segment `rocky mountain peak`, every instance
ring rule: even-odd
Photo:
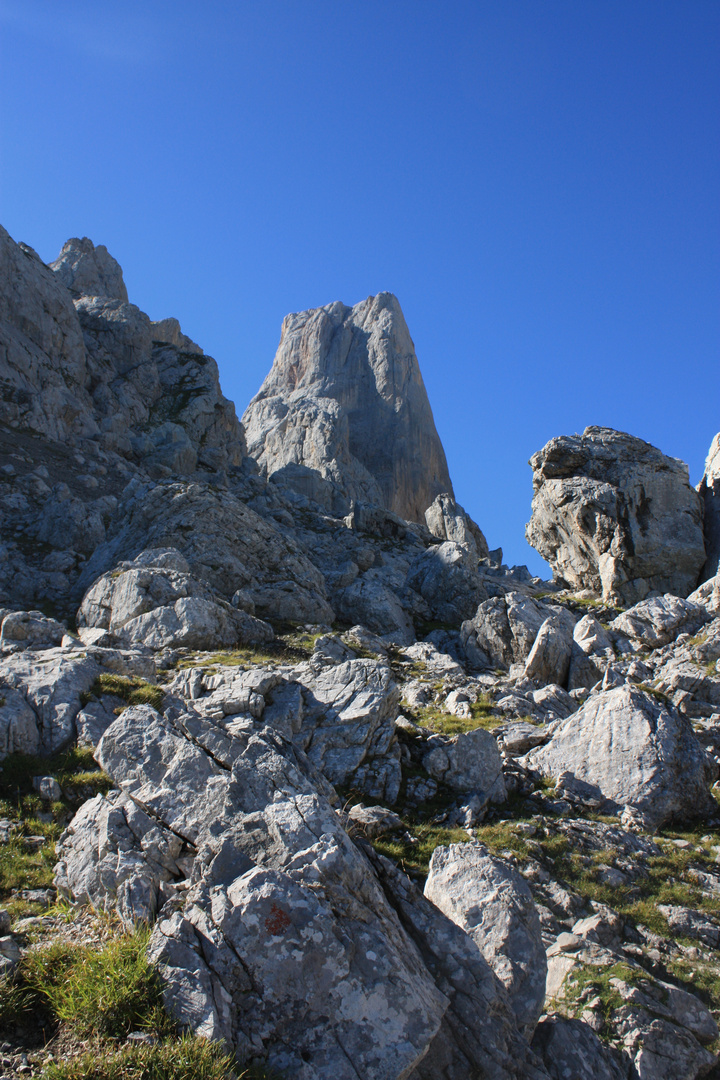
[[[88,237],[70,238],[64,245],[58,258],[49,266],[73,296],[102,296],[128,303],[128,295],[120,265],[109,253],[104,245],[95,246]]]
[[[410,334],[397,298],[385,291],[350,308],[339,302],[286,316],[273,367],[243,416],[249,452],[268,476],[298,464],[315,472],[319,480],[329,482],[333,495],[383,506],[408,520],[424,521],[424,512],[441,492],[453,494],[446,459],[435,425]]]

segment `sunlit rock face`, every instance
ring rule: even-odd
[[[389,293],[381,293],[350,308],[338,302],[316,309],[288,315],[283,322],[281,340],[271,371],[243,416],[249,451],[269,477],[282,470],[289,483],[295,466],[304,466],[331,484],[324,496],[379,504],[409,520],[424,521],[424,513],[439,493],[453,493],[445,455],[434,421],[412,342],[397,298]]]
[[[651,593],[668,592],[685,598],[695,587],[705,560],[702,505],[698,494],[689,484],[687,465],[637,438],[608,428],[588,427],[582,435],[556,437],[531,458],[534,494],[531,519],[526,529],[527,540],[552,565],[555,576],[573,587],[590,589],[607,599],[627,605],[643,599]]]

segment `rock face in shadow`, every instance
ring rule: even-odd
[[[410,335],[397,299],[391,293],[381,293],[350,308],[338,302],[314,310],[288,315],[283,322],[281,340],[271,371],[243,416],[249,452],[268,476],[291,466],[303,465],[331,482],[335,491],[347,499],[381,505],[409,520],[424,522],[424,513],[439,493],[453,493],[446,460],[435,425]]]
[[[702,574],[703,581],[715,576],[720,568],[720,432],[713,439],[706,461],[704,474],[698,489],[704,504],[704,529],[706,553],[706,561]]]
[[[555,437],[531,459],[534,493],[531,519],[526,529],[527,540],[550,564],[555,575],[573,588],[590,589],[607,600],[628,605],[643,599],[651,592],[668,592],[684,597],[695,588],[705,560],[701,500],[689,483],[687,465],[669,457],[642,440],[608,428],[588,427],[582,435]]]

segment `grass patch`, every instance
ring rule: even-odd
[[[643,971],[631,967],[623,961],[608,967],[588,965],[572,970],[565,983],[565,993],[561,1001],[561,1009],[565,1014],[578,1018],[582,1012],[589,997],[598,997],[600,1001],[599,1010],[607,1023],[611,1019],[614,1011],[622,1007],[625,1003],[620,993],[612,984],[612,979],[618,979],[632,986],[648,978]]]
[[[154,685],[138,677],[125,677],[110,673],[103,673],[96,679],[91,688],[90,693],[93,697],[100,697],[106,694],[116,696],[125,701],[128,706],[133,705],[147,704],[160,711],[165,693],[161,686]]]
[[[88,1053],[72,1061],[46,1066],[43,1075],[44,1080],[226,1080],[230,1078],[261,1077],[261,1073],[237,1072],[233,1057],[225,1053],[219,1044],[186,1035],[180,1039],[165,1042],[155,1046],[126,1046],[119,1050],[110,1050],[100,1054]]]
[[[182,657],[175,666],[180,669],[199,667],[217,667],[232,666],[245,668],[256,665],[272,667],[279,664],[300,662],[308,659],[312,654],[316,641],[324,634],[301,631],[296,628],[288,629],[287,624],[283,624],[283,632],[277,632],[276,638],[259,646],[250,646],[210,653],[192,652]]]
[[[3,981],[0,993],[0,1022],[1,1026],[26,1014],[45,1013],[52,1025],[63,1025],[80,1037],[124,1038],[134,1030],[144,1030],[160,1036],[172,1034],[174,1026],[162,1007],[162,985],[158,975],[147,959],[146,952],[149,930],[143,929],[111,940],[102,950],[59,942],[26,952],[11,977]]]
[[[18,827],[7,843],[0,844],[0,903],[7,907],[13,917],[39,913],[43,908],[13,896],[13,890],[51,888],[56,857],[55,846],[69,813],[77,803],[112,788],[113,782],[94,762],[91,748],[73,748],[51,758],[20,754],[8,755],[0,766],[0,816],[14,822]],[[57,779],[64,793],[64,799],[48,806],[32,788],[32,779],[39,775],[51,775]],[[28,845],[27,840],[30,836],[44,836],[47,842],[36,849]]]
[[[418,725],[446,735],[455,735],[478,729],[493,730],[505,722],[504,717],[492,714],[493,706],[487,695],[483,694],[478,702],[468,702],[470,717],[459,717],[434,705],[418,706],[409,706],[403,703],[403,712]]]
[[[407,874],[423,880],[427,877],[430,860],[435,847],[467,842],[471,839],[465,829],[433,826],[431,823],[409,824],[408,831],[417,842],[413,843],[406,839],[393,836],[384,836],[373,840],[373,847],[382,854],[398,863]]]

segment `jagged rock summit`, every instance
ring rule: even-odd
[[[435,425],[414,348],[397,298],[385,291],[350,308],[338,302],[285,317],[280,344],[270,372],[243,416],[249,453],[256,458],[267,477],[282,471],[291,483],[322,497],[323,488],[328,503],[344,499],[372,503],[387,508],[407,520],[424,522],[424,512],[440,493],[453,493],[445,455]]]

